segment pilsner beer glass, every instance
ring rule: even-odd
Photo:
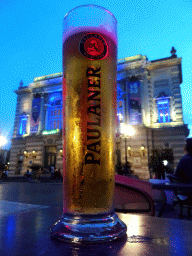
[[[55,225],[51,230],[51,236],[60,239],[71,242],[95,242],[112,241],[125,235],[126,231],[126,226],[117,216],[114,212],[113,204],[115,172],[114,156],[115,152],[116,112],[116,88],[117,42],[117,23],[115,17],[109,11],[102,7],[94,5],[82,5],[70,11],[65,17],[63,23],[63,84],[64,128],[63,136],[64,144],[63,156],[64,162],[63,179],[64,199],[63,216]]]

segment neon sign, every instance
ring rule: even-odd
[[[54,129],[52,130],[46,130],[42,131],[42,134],[45,135],[49,135],[58,133],[60,130],[61,129]]]

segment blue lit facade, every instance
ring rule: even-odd
[[[51,166],[55,166],[57,169],[62,168],[62,152],[63,148],[62,139],[63,115],[62,111],[63,107],[62,96],[62,73],[52,74],[52,75],[35,78],[33,83],[23,87],[23,83],[20,83],[20,86],[16,92],[17,96],[17,104],[14,129],[12,141],[10,168],[12,170],[16,173],[23,173],[33,164],[38,164],[41,166],[49,169]]]
[[[117,67],[117,115],[118,123],[117,132],[118,162],[125,163],[126,154],[134,172],[142,179],[148,179],[148,158],[152,149],[168,147],[174,151],[175,166],[183,154],[183,149],[188,130],[183,121],[182,102],[180,90],[180,85],[182,82],[181,59],[174,56],[162,59],[152,61],[148,61],[147,56],[137,55],[119,60]],[[62,154],[63,147],[62,128],[63,110],[62,101],[62,73],[59,73],[35,78],[33,82],[27,86],[21,85],[16,92],[17,96],[17,103],[15,121],[10,160],[10,169],[13,173],[19,171],[21,173],[25,172],[30,164],[35,163],[48,168],[53,165],[58,169],[62,167],[63,163]],[[125,150],[124,138],[120,132],[120,123],[125,123],[130,125],[134,128],[136,132],[134,136],[127,139],[127,149]]]
[[[167,58],[151,61],[147,60],[146,56],[136,55],[136,56],[125,58],[118,61],[117,76],[117,114],[119,118],[119,122],[123,122],[136,127],[146,126],[151,128],[172,127],[183,125],[182,100],[180,90],[180,84],[182,83],[181,62],[181,58],[175,57],[176,55]]]
[[[121,88],[117,83],[117,112],[118,122],[121,123],[119,122],[124,122],[124,113],[123,108],[124,110],[124,104],[123,93]]]
[[[61,93],[52,93],[49,97],[49,99],[47,109],[46,127],[46,130],[62,129],[62,97]]]
[[[117,113],[119,118],[119,122],[132,126],[135,130],[135,136],[129,136],[129,130],[126,135],[120,133],[117,139],[117,150],[118,154],[117,161],[117,165],[121,163],[125,164],[126,159],[128,160],[136,174],[141,178],[147,179],[147,172],[149,175],[148,162],[151,154],[154,149],[163,150],[167,150],[173,154],[174,160],[172,168],[176,167],[179,160],[183,155],[183,149],[185,144],[185,140],[189,133],[189,131],[183,120],[182,100],[181,96],[180,87],[182,81],[181,58],[177,58],[176,54],[171,52],[172,56],[154,61],[149,61],[146,56],[138,55],[122,59],[118,61],[117,72]],[[127,136],[125,143],[125,138]]]

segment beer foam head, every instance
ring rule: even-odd
[[[83,32],[81,31],[95,32],[99,32],[103,34],[105,34],[109,37],[114,41],[117,42],[116,36],[117,32],[117,21],[113,14],[111,12],[104,8],[100,6],[94,5],[83,5],[73,9],[69,12],[66,15],[63,21],[63,41],[64,41],[70,36],[76,33]]]
[[[62,38],[63,42],[69,37],[73,35],[78,34],[82,32],[93,33],[97,33],[108,36],[109,37],[116,43],[117,43],[117,38],[116,34],[114,34],[108,31],[105,27],[101,26],[97,27],[84,27],[80,26],[78,27],[70,27],[72,28],[68,31],[63,33]]]

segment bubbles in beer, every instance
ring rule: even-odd
[[[65,124],[66,136],[66,163],[64,191],[64,209],[69,213],[80,212],[86,214],[96,214],[109,212],[112,208],[114,184],[114,176],[115,172],[114,167],[115,131],[115,124],[116,112],[114,100],[116,101],[116,64],[117,56],[116,42],[102,31],[94,29],[91,31],[84,31],[72,34],[64,41],[63,48],[63,63],[65,80],[64,93],[66,95],[65,110],[66,120]],[[89,56],[85,56],[80,50],[80,44],[83,49]]]

